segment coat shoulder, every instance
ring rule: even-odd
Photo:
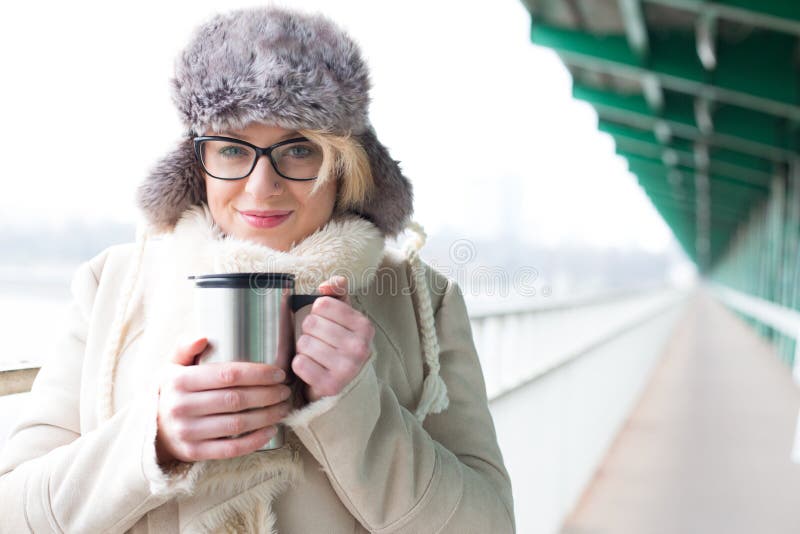
[[[434,312],[439,309],[443,298],[446,293],[456,283],[439,269],[431,265],[420,258],[420,263],[423,269],[423,273],[429,289],[431,298],[431,304]],[[410,261],[403,251],[386,247],[380,269],[387,269],[397,275],[398,285],[401,290],[409,287],[414,275]]]
[[[129,261],[133,254],[135,246],[135,242],[115,244],[108,246],[87,261],[89,267],[97,280],[100,280],[105,270],[128,265]]]
[[[97,280],[99,282],[104,274],[112,274],[111,278],[115,278],[114,274],[125,272],[129,269],[136,254],[136,250],[139,243],[135,241],[126,242],[109,245],[86,262]],[[149,261],[154,254],[158,254],[164,247],[163,237],[159,235],[148,237],[144,257],[144,261]]]

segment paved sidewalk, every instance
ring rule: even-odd
[[[800,401],[800,389],[793,384],[789,370],[780,362],[770,345],[701,286],[675,330],[647,388],[582,499],[563,527],[562,534],[767,534],[800,533],[800,465],[792,464],[790,457]]]

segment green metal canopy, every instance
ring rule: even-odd
[[[626,158],[632,173],[702,273],[711,270],[729,247],[731,238],[757,205],[765,203],[774,179],[788,176],[790,165],[796,164],[800,144],[800,0],[523,0],[532,17],[531,41],[555,50],[572,73],[574,97],[589,102],[599,114],[599,129],[613,136],[618,154]]]

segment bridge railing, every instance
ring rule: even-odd
[[[487,384],[490,406],[503,456],[512,479],[518,532],[555,533],[577,503],[644,388],[684,306],[688,291],[662,287],[565,302],[528,309],[506,310],[472,314],[473,333]]]

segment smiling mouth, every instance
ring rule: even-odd
[[[283,223],[293,212],[285,210],[277,210],[261,211],[249,210],[247,211],[240,211],[238,212],[243,220],[252,227],[259,228],[268,228],[277,226]]]

